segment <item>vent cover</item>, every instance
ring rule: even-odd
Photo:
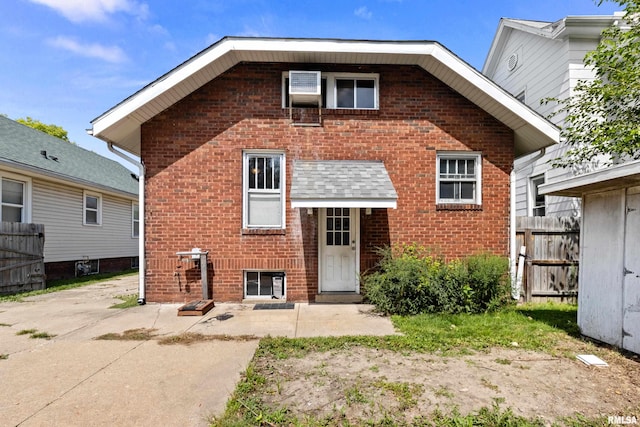
[[[317,96],[321,95],[321,71],[289,71],[289,95],[310,95]]]
[[[518,63],[518,54],[516,53],[514,53],[510,55],[507,62],[508,68],[509,71],[513,71],[516,67]]]

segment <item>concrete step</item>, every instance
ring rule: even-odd
[[[326,292],[321,294],[317,294],[315,300],[316,303],[348,304],[362,303],[363,299],[362,295],[349,292]]]

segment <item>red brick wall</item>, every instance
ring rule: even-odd
[[[260,64],[238,65],[146,123],[142,126],[142,158],[147,168],[146,197],[147,296],[149,301],[187,301],[201,297],[198,271],[186,272],[192,265],[179,262],[175,253],[197,247],[210,251],[209,282],[213,298],[219,301],[240,300],[243,296],[243,269],[284,270],[286,275],[288,300],[312,300],[317,292],[317,209],[312,217],[305,210],[291,209],[289,197],[293,159],[383,160],[398,193],[398,209],[374,210],[371,216],[361,215],[361,266],[363,270],[375,264],[375,248],[388,243],[414,242],[431,247],[448,258],[458,257],[480,250],[506,255],[508,250],[509,176],[513,159],[513,132],[420,68],[407,66],[311,66],[322,71],[373,72],[380,74],[380,109],[375,111],[323,110],[323,127],[290,126],[287,109],[281,109],[281,72],[291,69],[302,69],[301,64]],[[287,198],[286,231],[268,234],[248,234],[242,230],[242,149],[278,149],[286,152]],[[436,205],[436,150],[482,151],[482,208],[473,210],[438,209]]]

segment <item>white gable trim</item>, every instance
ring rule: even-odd
[[[92,134],[133,154],[140,155],[140,126],[145,122],[242,61],[261,62],[376,64],[418,65],[515,131],[516,155],[522,155],[536,151],[559,141],[559,131],[555,126],[521,103],[437,42],[414,41],[410,42],[300,39],[225,38],[163,76],[92,121]]]

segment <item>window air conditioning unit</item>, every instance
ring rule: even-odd
[[[294,103],[310,103],[319,105],[321,97],[321,71],[289,71],[289,94],[290,100]]]

